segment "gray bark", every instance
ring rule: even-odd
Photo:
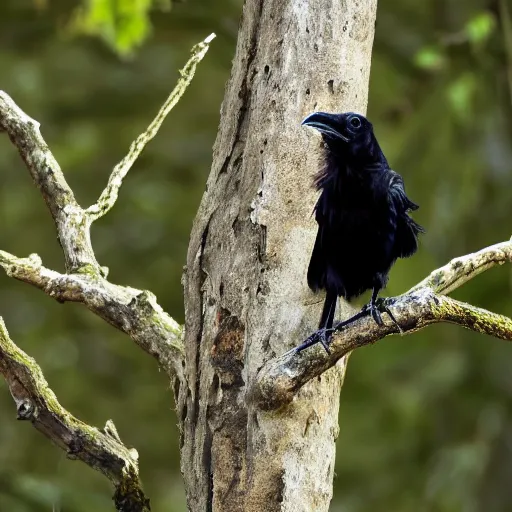
[[[377,0],[346,1],[308,0],[246,0],[233,67],[223,103],[212,168],[191,235],[184,282],[186,311],[185,341],[186,359],[186,383],[180,387],[178,404],[182,433],[182,466],[190,511],[325,511],[331,500],[340,389],[344,375],[345,359],[300,390],[292,403],[276,411],[263,411],[249,400],[249,391],[263,363],[293,347],[315,329],[323,297],[315,297],[308,291],[305,275],[316,227],[311,215],[316,195],[310,182],[317,163],[318,139],[300,126],[301,119],[313,110],[365,112]]]

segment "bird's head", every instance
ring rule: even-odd
[[[345,153],[351,153],[355,155],[363,148],[372,143],[374,139],[372,124],[362,115],[352,112],[337,114],[322,112],[314,112],[305,118],[301,124],[315,129],[321,133],[324,141],[330,149],[337,149]]]

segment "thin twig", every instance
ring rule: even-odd
[[[198,64],[202,60],[209,48],[210,42],[216,37],[213,33],[202,42],[193,47],[191,56],[184,68],[180,71],[181,77],[154,119],[145,131],[137,137],[130,147],[127,155],[115,166],[110,176],[106,187],[101,194],[97,202],[88,208],[86,212],[91,222],[105,215],[114,205],[118,197],[119,190],[123,180],[134,163],[140,155],[147,144],[156,135],[164,120],[181,98],[190,84],[193,78]]]
[[[411,289],[410,292],[426,287],[432,288],[435,293],[444,295],[449,293],[474,277],[496,265],[502,265],[508,262],[512,262],[512,243],[509,241],[490,246],[479,251],[461,257],[455,258],[446,265],[434,271],[426,278]]]

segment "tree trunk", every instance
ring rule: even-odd
[[[312,212],[316,197],[311,178],[317,167],[318,138],[299,125],[303,117],[314,110],[365,112],[377,0],[247,0],[244,7],[232,72],[222,106],[220,127],[214,150],[213,165],[191,235],[185,278],[187,376],[188,388],[179,390],[178,409],[182,432],[182,465],[189,507],[192,512],[327,511],[331,498],[338,420],[339,395],[345,369],[345,361],[304,387],[291,405],[277,412],[262,412],[249,402],[251,383],[264,362],[301,342],[318,324],[323,296],[313,296],[306,285],[306,269],[316,230]]]

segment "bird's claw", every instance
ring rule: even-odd
[[[400,333],[404,332],[403,331],[389,308],[387,299],[383,298],[379,298],[373,303],[366,304],[363,309],[366,308],[371,315],[375,322],[380,326],[384,325],[382,318],[382,314],[386,313]]]
[[[322,346],[325,350],[328,355],[330,355],[330,345],[332,337],[333,330],[331,327],[330,329],[322,328],[317,331],[318,339],[319,337],[318,341]]]
[[[310,336],[305,340],[305,342],[298,347],[293,350],[298,353],[315,344],[320,343],[325,350],[330,356],[330,346],[332,335],[335,329],[331,328],[321,328],[316,331]]]
[[[383,298],[378,298],[374,301],[364,305],[360,312],[346,320],[338,323],[332,328],[320,328],[311,335],[298,347],[289,351],[299,353],[313,345],[320,343],[328,355],[331,355],[330,346],[333,333],[340,331],[349,325],[370,314],[378,326],[384,326],[382,314],[386,313],[401,334],[403,331],[389,308],[387,299]]]
[[[375,304],[370,304],[368,308],[371,315],[374,320],[378,326],[382,326],[384,323],[382,319],[381,311],[379,309],[379,305]]]

